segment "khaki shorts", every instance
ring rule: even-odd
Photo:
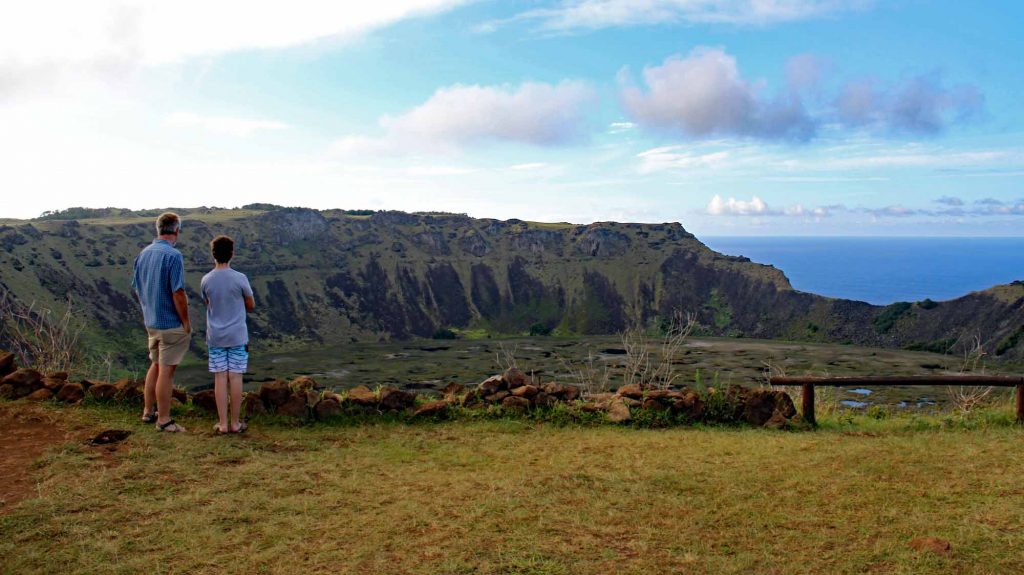
[[[179,365],[189,349],[190,341],[190,334],[185,332],[184,327],[179,327],[162,330],[147,327],[148,339],[148,346],[151,362],[166,365]]]

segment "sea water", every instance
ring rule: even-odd
[[[783,271],[797,290],[833,297],[857,300],[882,305],[900,301],[919,301],[927,298],[938,301],[951,299],[996,285],[1024,279],[1024,237],[1009,238],[805,237],[707,237],[700,239],[712,249],[728,255],[745,256],[758,263],[773,265]]]

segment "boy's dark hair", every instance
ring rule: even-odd
[[[157,235],[167,235],[174,234],[180,231],[181,225],[180,217],[176,214],[172,212],[165,212],[158,217],[156,221]]]
[[[221,235],[214,238],[210,244],[213,256],[217,263],[227,263],[232,259],[234,248],[234,242],[229,236]]]

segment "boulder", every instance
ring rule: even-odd
[[[291,391],[287,382],[280,380],[275,380],[270,382],[264,383],[260,387],[259,394],[266,407],[271,409],[284,404],[288,400],[291,395]]]
[[[379,405],[382,410],[399,411],[407,409],[413,406],[416,398],[415,394],[388,386],[386,386],[380,390],[379,397]]]
[[[25,399],[32,401],[45,401],[53,398],[54,394],[51,390],[46,388],[42,388],[35,391],[28,395]]]
[[[763,427],[767,429],[784,429],[788,423],[788,419],[783,415],[781,411],[776,410],[768,421],[764,423]]]
[[[137,403],[143,401],[145,384],[144,380],[135,381],[128,379],[123,379],[114,384],[117,389],[115,397],[118,401]]]
[[[932,536],[925,536],[916,538],[908,542],[908,546],[913,549],[920,552],[925,551],[942,555],[948,554],[951,550],[951,545],[949,541]]]
[[[447,414],[449,407],[449,403],[444,400],[436,400],[421,405],[414,411],[413,416],[416,417],[440,417]]]
[[[642,401],[641,408],[645,410],[658,411],[665,411],[669,408],[665,404],[658,400],[653,398],[648,397]]]
[[[699,421],[703,419],[706,411],[706,404],[702,398],[696,393],[692,391],[688,391],[683,393],[681,398],[674,401],[672,407],[675,411],[683,413],[686,417],[692,421]]]
[[[348,391],[346,398],[346,401],[365,407],[375,407],[377,403],[377,396],[368,388],[366,386],[360,385]]]
[[[502,376],[495,375],[487,379],[478,385],[477,390],[480,396],[485,396],[492,395],[508,387]]]
[[[490,395],[484,397],[484,400],[490,403],[499,403],[503,401],[507,397],[511,395],[509,391],[503,390]]]
[[[9,384],[0,384],[0,398],[7,400],[15,399],[14,394],[14,387]]]
[[[323,421],[340,415],[343,411],[341,404],[335,397],[325,397],[316,404],[314,408],[314,412],[316,419]]]
[[[308,406],[306,392],[296,393],[289,396],[288,400],[276,407],[276,413],[296,418],[305,419],[308,415]]]
[[[105,383],[98,383],[89,387],[86,394],[91,398],[98,401],[109,401],[115,399],[118,389],[113,384]]]
[[[179,403],[183,404],[187,403],[188,397],[187,393],[184,389],[178,388],[172,388],[172,399],[179,401]]]
[[[515,367],[510,367],[503,373],[503,380],[506,382],[509,389],[513,389],[527,385],[531,383],[529,379],[522,371]]]
[[[524,397],[514,396],[510,395],[501,400],[501,405],[503,409],[515,411],[524,411],[530,409],[530,401]]]
[[[581,396],[581,392],[579,387],[570,385],[565,385],[561,394],[560,393],[560,398],[564,400],[569,402],[574,401]]]
[[[631,413],[629,408],[621,397],[610,401],[607,407],[607,417],[610,422],[615,423],[620,423],[628,421],[631,419]]]
[[[62,371],[60,372],[53,372],[46,375],[46,378],[61,380],[66,382],[70,375],[66,372]]]
[[[514,388],[510,391],[511,395],[519,397],[524,397],[528,399],[532,398],[539,393],[539,389],[532,385],[526,385]]]
[[[564,393],[565,385],[555,382],[549,382],[541,385],[540,388],[541,391],[550,395],[559,396]]]
[[[444,387],[441,392],[445,400],[451,403],[455,403],[461,396],[463,396],[466,390],[465,386],[453,382]]]
[[[206,390],[195,393],[191,398],[192,404],[198,408],[210,413],[217,413],[216,399],[214,390]]]
[[[289,387],[292,392],[303,392],[317,389],[318,385],[313,378],[306,376],[299,376],[290,382]]]
[[[260,395],[257,393],[250,392],[243,395],[241,406],[241,413],[247,418],[257,415],[265,414],[267,410]]]
[[[67,383],[57,392],[56,397],[58,400],[66,403],[76,403],[85,398],[85,391],[80,383]]]
[[[14,354],[6,351],[0,350],[0,379],[14,372],[18,369]]]
[[[5,376],[0,384],[4,384],[12,386],[13,399],[16,399],[27,396],[38,389],[42,388],[42,374],[36,370],[23,368],[15,371]]]
[[[630,397],[620,397],[621,401],[628,407],[633,408],[638,408],[642,407],[643,402],[639,399],[635,399]]]
[[[629,384],[621,387],[617,390],[617,394],[622,397],[640,400],[644,397],[644,391],[640,384]]]
[[[662,389],[650,389],[645,394],[645,398],[649,399],[653,399],[661,401],[680,399],[685,395],[682,392],[678,391]]]
[[[544,392],[540,392],[531,399],[532,406],[533,404],[536,407],[550,407],[554,405],[558,402],[557,398]]]
[[[66,380],[58,379],[56,378],[46,377],[41,381],[42,387],[53,392],[57,392],[66,382]],[[88,389],[89,386],[85,385],[85,381],[80,382],[83,386],[84,389]]]
[[[785,392],[768,389],[756,389],[749,392],[744,404],[743,419],[755,426],[763,426],[772,418],[776,411],[780,412],[783,417],[787,419],[796,414],[796,410],[791,398]]]
[[[468,390],[461,398],[459,402],[462,407],[471,408],[480,407],[485,405],[476,390]]]

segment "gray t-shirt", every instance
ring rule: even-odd
[[[244,297],[252,297],[253,293],[246,275],[229,268],[225,269],[215,269],[204,276],[201,281],[201,294],[207,306],[207,343],[209,347],[232,347],[244,345],[248,343]]]

